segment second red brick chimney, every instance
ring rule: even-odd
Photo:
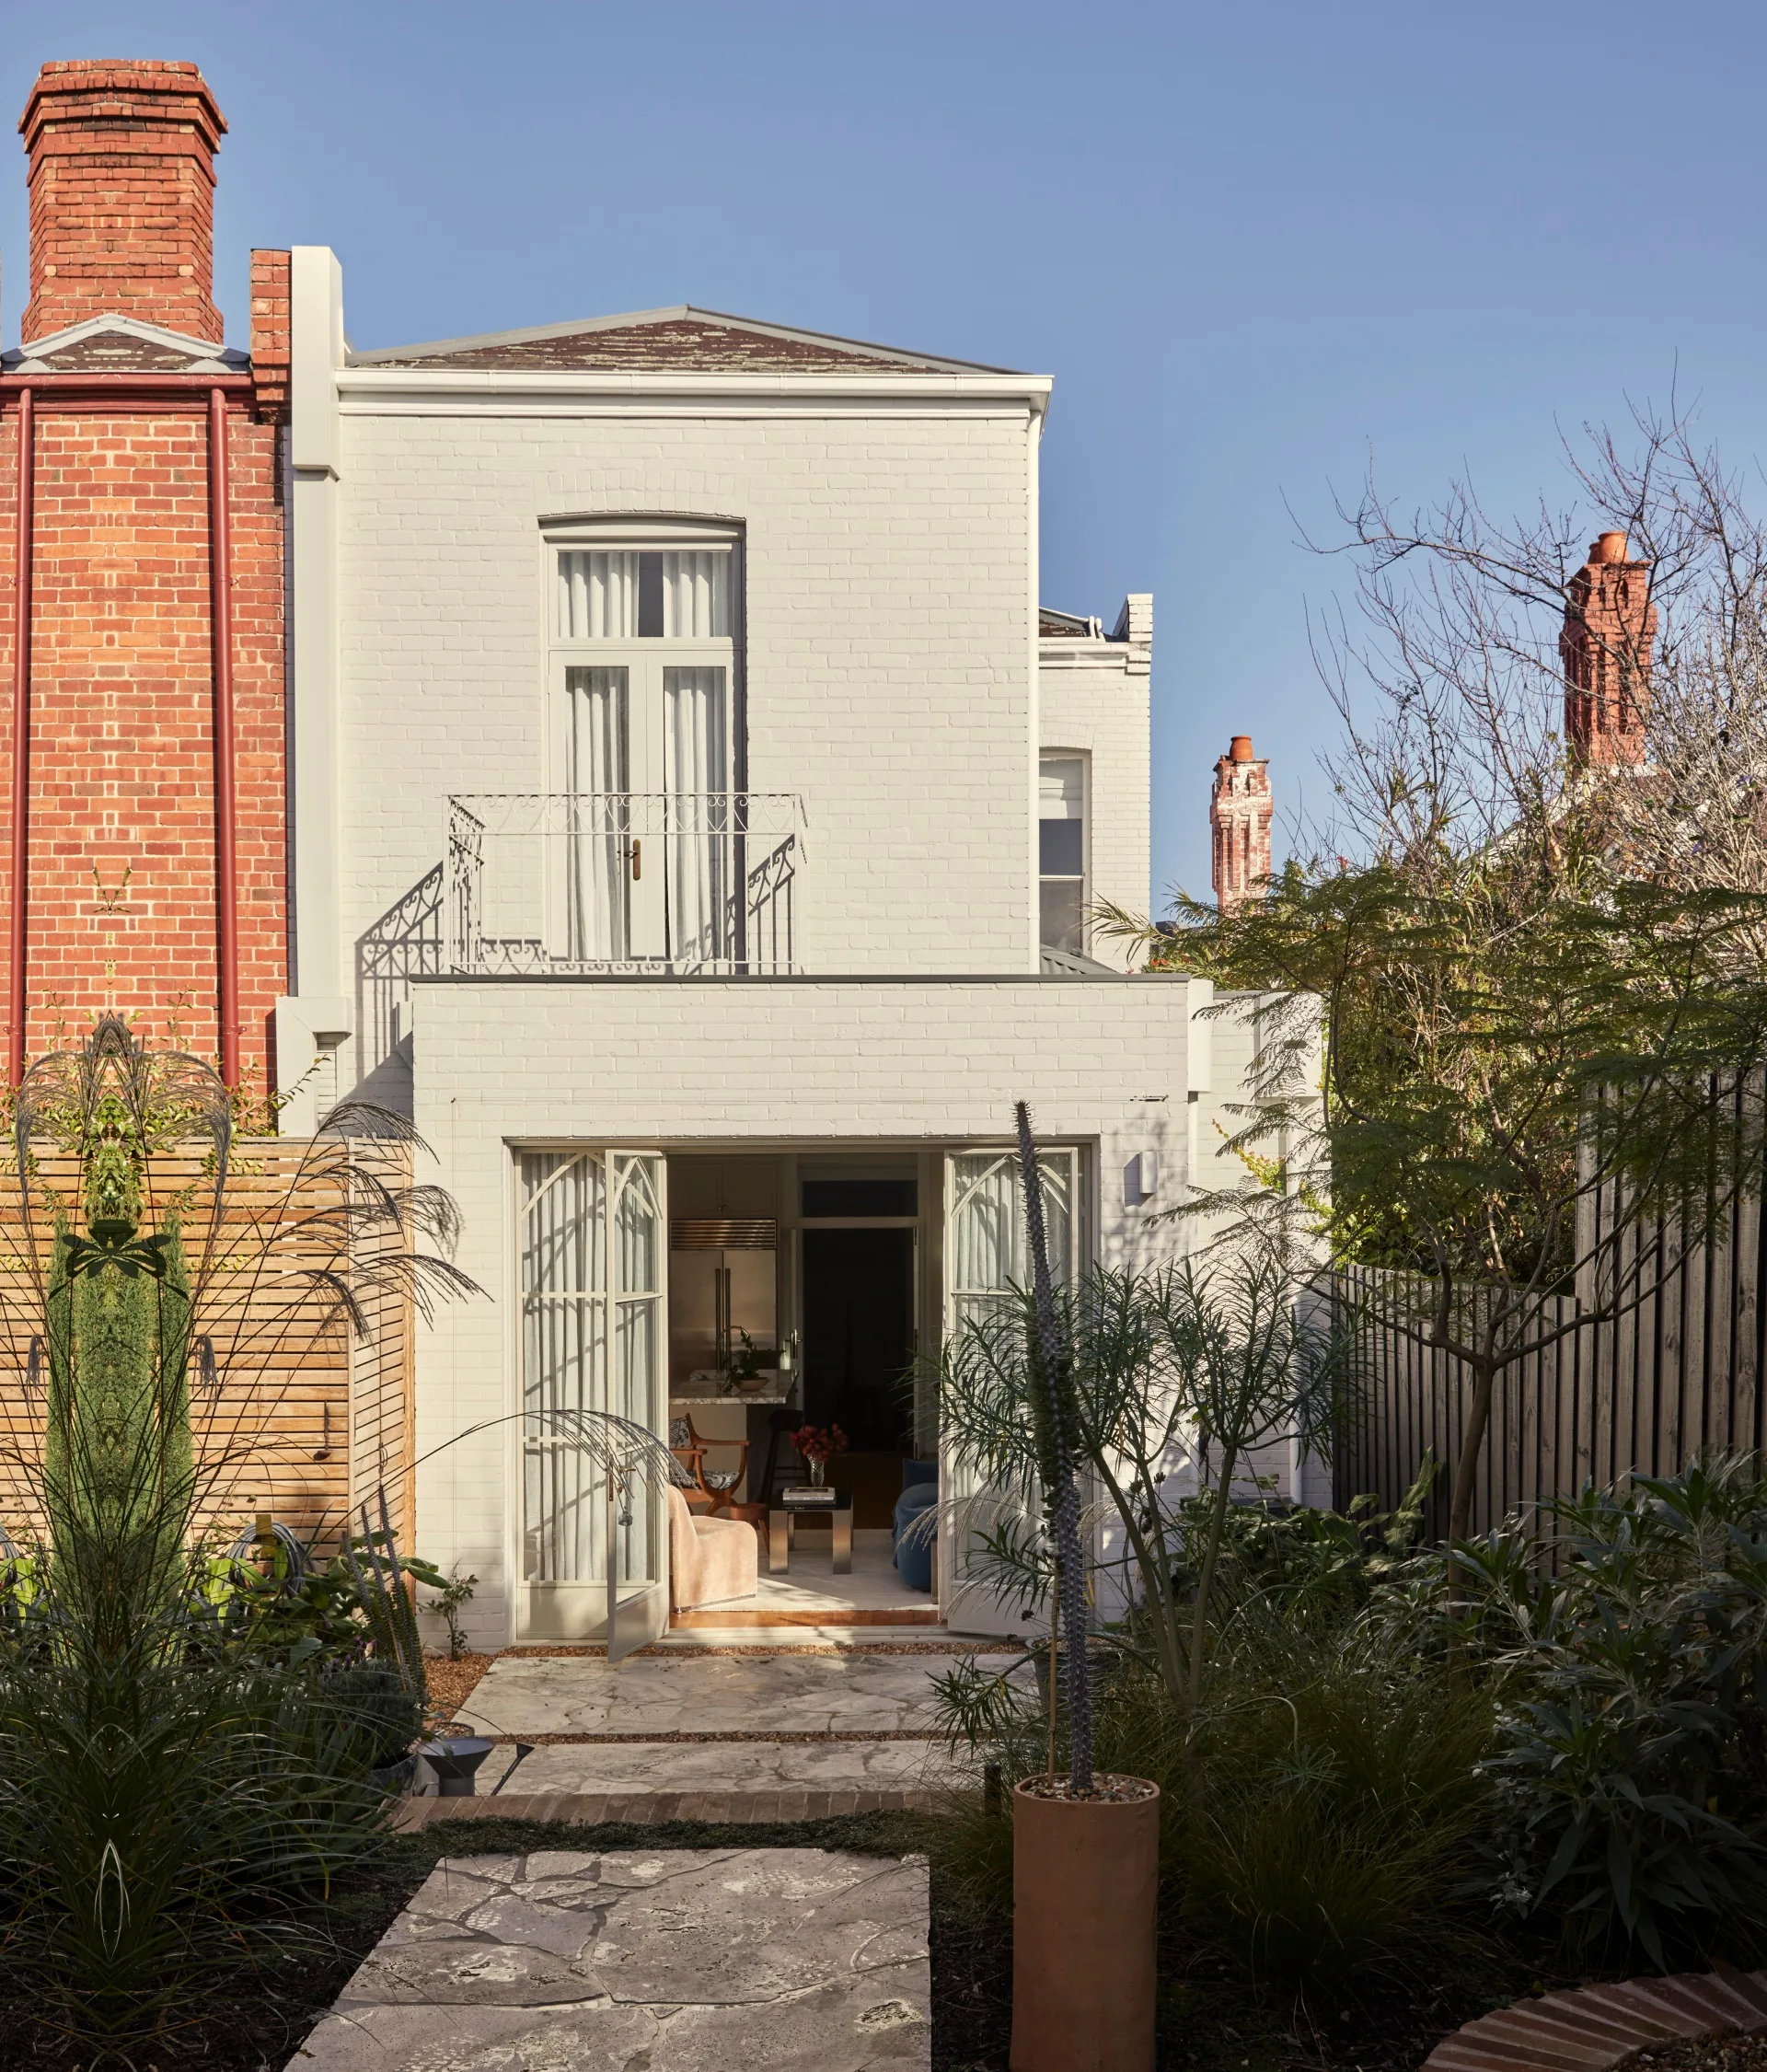
[[[20,327],[24,344],[100,314],[121,314],[215,343],[223,339],[223,321],[212,299],[214,155],[226,125],[196,64],[156,61],[73,61],[44,64],[18,124],[29,154],[30,298]]]
[[[1275,810],[1266,758],[1255,758],[1250,736],[1233,736],[1228,753],[1216,762],[1210,809],[1213,885],[1220,909],[1228,912],[1244,901],[1272,872],[1271,825]]]
[[[1566,739],[1574,760],[1581,767],[1635,767],[1645,763],[1652,654],[1658,613],[1650,597],[1650,563],[1628,560],[1627,536],[1616,530],[1602,533],[1590,546],[1588,563],[1571,578],[1559,652],[1565,682],[1565,714]]]

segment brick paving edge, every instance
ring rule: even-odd
[[[741,1824],[791,1823],[871,1812],[937,1811],[939,1794],[919,1788],[873,1789],[567,1793],[450,1798],[412,1798],[401,1801],[391,1822],[397,1830],[409,1833],[444,1820],[506,1819],[573,1824],[660,1824],[671,1822]]]
[[[1642,1978],[1530,1997],[1464,2025],[1438,2043],[1425,2063],[1425,2072],[1608,2072],[1652,2045],[1700,2037],[1767,2031],[1767,1974],[1727,1971],[1665,1978]]]

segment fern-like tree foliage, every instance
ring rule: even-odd
[[[1717,1236],[1767,1159],[1767,974],[1750,948],[1767,914],[1761,896],[1628,879],[1590,863],[1579,883],[1540,875],[1519,847],[1438,862],[1428,882],[1387,862],[1290,870],[1257,898],[1226,913],[1189,902],[1152,946],[1157,962],[1205,973],[1235,990],[1211,1011],[1242,1023],[1253,1055],[1214,1183],[1186,1207],[1268,1233],[1287,1257],[1315,1257],[1321,1293],[1342,1294],[1339,1268],[1358,1268],[1358,1300],[1367,1325],[1464,1364],[1471,1384],[1452,1464],[1449,1531],[1458,1540],[1470,1533],[1483,1450],[1498,1381],[1575,1334],[1634,1315],[1665,1279]]]

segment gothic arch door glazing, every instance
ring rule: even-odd
[[[521,1411],[522,1595],[518,1627],[525,1639],[605,1640],[612,1661],[657,1637],[667,1625],[669,1592],[666,1487],[654,1464],[666,1442],[666,1169],[655,1150],[525,1152],[520,1158]]]

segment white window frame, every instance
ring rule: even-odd
[[[726,672],[729,790],[746,790],[745,683],[742,666],[745,568],[741,528],[722,523],[633,516],[542,523],[542,589],[546,625],[544,695],[544,789],[557,794],[568,789],[568,751],[564,721],[566,672],[571,667],[624,668],[627,672],[628,722],[628,790],[638,793],[665,791],[664,670],[672,667],[721,667]],[[730,633],[716,639],[570,639],[560,633],[558,603],[561,554],[583,551],[723,551],[729,555]]]
[[[1045,874],[1041,867],[1042,779],[1045,763],[1055,761],[1078,762],[1080,767],[1081,867],[1080,876],[1080,939],[1079,955],[1091,955],[1092,934],[1090,914],[1092,894],[1092,760],[1090,749],[1043,745],[1038,751],[1037,808],[1039,863],[1037,882],[1039,948],[1055,948],[1044,941],[1042,933],[1042,886],[1046,883],[1072,884],[1072,877]]]

